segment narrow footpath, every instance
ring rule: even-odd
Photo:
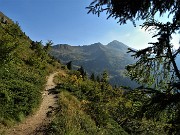
[[[7,133],[9,135],[43,135],[44,131],[44,130],[48,124],[49,122],[50,124],[51,118],[49,117],[47,117],[47,115],[52,109],[53,108],[57,106],[57,95],[51,93],[50,90],[54,88],[56,85],[53,81],[54,77],[58,72],[51,74],[48,77],[45,89],[42,96],[43,97],[41,105],[39,109],[34,115],[30,116],[22,123],[21,123],[13,128],[14,129],[10,129]]]

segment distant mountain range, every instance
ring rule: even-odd
[[[104,70],[108,71],[110,79],[110,83],[115,85],[121,86],[119,85],[135,87],[136,85],[137,84],[131,81],[124,75],[124,71],[126,65],[134,63],[135,61],[127,52],[129,47],[126,45],[118,41],[115,40],[106,45],[104,45],[100,43],[96,43],[91,45],[77,46],[71,46],[66,44],[62,44],[56,45],[52,47],[51,54],[58,59],[63,63],[66,63],[72,60],[73,66],[75,69],[81,66],[83,66],[86,71],[87,71],[89,75],[94,72],[96,76],[97,75],[101,74]]]

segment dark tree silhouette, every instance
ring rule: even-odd
[[[99,16],[101,12],[106,12],[108,16],[107,18],[113,17],[121,24],[127,23],[127,21],[131,21],[135,26],[137,20],[144,20],[144,22],[141,26],[147,30],[154,33],[153,38],[157,38],[157,41],[153,43],[149,43],[149,47],[139,50],[128,49],[130,50],[128,51],[134,54],[132,56],[138,59],[136,63],[128,66],[126,68],[128,72],[128,76],[133,80],[135,80],[143,86],[139,88],[142,93],[149,94],[147,95],[151,97],[149,99],[142,108],[141,111],[142,116],[146,115],[147,118],[158,118],[161,114],[160,112],[164,111],[168,118],[167,122],[172,124],[173,129],[176,133],[180,132],[180,127],[178,126],[180,123],[180,111],[179,107],[180,103],[180,92],[179,94],[180,86],[180,72],[177,66],[176,61],[178,54],[180,54],[180,47],[176,50],[171,42],[172,38],[172,34],[176,34],[180,33],[180,0],[146,0],[148,1],[142,0],[104,0],[93,0],[93,2],[86,8],[90,9],[88,13],[98,14]],[[156,21],[155,16],[158,15],[161,17],[167,14],[168,16],[172,16],[172,19],[165,23]],[[173,112],[173,117],[171,116]],[[170,113],[166,113],[169,111]]]
[[[166,0],[151,0],[147,1],[141,0],[132,0],[134,1],[129,0],[123,1],[125,0],[93,0],[93,2],[87,7],[89,10],[88,14],[89,13],[98,14],[98,16],[99,16],[101,12],[106,12],[108,16],[108,18],[112,17],[116,19],[117,19],[120,24],[124,24],[128,21],[132,21],[135,25],[135,21],[138,20],[145,20],[150,18],[154,18],[154,17],[158,12],[160,16],[162,16],[166,13],[168,13],[170,16],[172,13],[173,17],[173,23],[175,24],[179,24],[180,22],[178,21],[180,16],[180,1],[178,0],[170,0],[172,1]]]
[[[81,72],[80,73],[81,76],[82,74],[82,78],[85,78],[86,77],[86,73],[82,65],[77,71]]]
[[[72,70],[72,61],[71,61],[66,64],[66,65],[69,70]]]
[[[48,41],[44,47],[43,49],[47,52],[49,52],[51,48],[51,47],[53,44],[52,40],[48,40]]]
[[[105,69],[105,71],[103,71],[101,81],[102,82],[107,84],[109,79],[108,73]]]
[[[91,80],[94,81],[95,81],[95,76],[93,72],[90,77]]]
[[[100,82],[100,78],[99,75],[97,75],[96,80],[98,82]]]

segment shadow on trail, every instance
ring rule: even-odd
[[[60,93],[60,91],[69,89],[64,87],[66,86],[64,85],[60,83],[61,84],[57,84],[54,88],[48,90],[48,95],[53,94],[51,95],[56,95],[57,97],[54,98],[58,98],[58,94]]]
[[[47,91],[48,93],[46,94],[53,96],[54,99],[56,99],[55,102],[55,104],[51,106],[48,107],[48,112],[46,113],[46,117],[49,118],[45,121],[48,121],[45,123],[47,123],[46,125],[42,124],[40,127],[36,128],[36,130],[30,135],[40,135],[40,134],[44,135],[48,135],[49,133],[49,125],[51,122],[53,118],[59,111],[60,110],[58,104],[58,95],[60,91],[57,89],[59,89],[58,85],[54,87],[55,88],[49,89]]]

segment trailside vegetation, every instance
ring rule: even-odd
[[[93,0],[91,4],[87,8],[89,9],[89,13],[97,14],[100,15],[100,13],[105,11],[109,17],[115,18],[120,24],[124,24],[128,21],[132,21],[135,26],[137,20],[143,20],[142,28],[149,31],[154,33],[152,38],[156,38],[158,40],[155,42],[149,43],[149,47],[139,50],[128,49],[130,50],[128,51],[133,53],[133,57],[137,59],[137,61],[135,64],[129,65],[126,68],[128,72],[127,74],[131,79],[136,81],[142,85],[138,90],[131,92],[135,95],[138,91],[139,94],[136,95],[135,99],[145,97],[144,103],[138,113],[133,117],[150,119],[172,125],[169,127],[164,125],[164,130],[171,134],[180,134],[180,111],[179,107],[180,103],[180,96],[179,92],[180,88],[180,74],[179,70],[177,66],[176,60],[180,52],[180,48],[175,48],[171,41],[172,41],[172,34],[179,34],[180,30],[180,0],[174,0],[170,1],[166,0],[162,1],[156,0],[151,1],[137,0],[132,1],[114,0]],[[161,17],[167,17],[168,22],[161,22]],[[157,15],[159,17],[157,20]]]
[[[144,119],[140,120],[133,117],[141,108],[142,104],[148,99],[148,95],[147,97],[138,98],[134,95],[126,90],[120,87],[113,88],[108,82],[108,74],[105,70],[102,74],[99,81],[88,79],[83,77],[79,71],[70,70],[72,71],[66,71],[65,75],[61,73],[55,78],[55,82],[58,84],[54,91],[55,93],[59,93],[59,99],[58,103],[59,105],[54,114],[55,114],[54,120],[50,123],[46,131],[47,134],[54,135],[64,134],[65,135],[71,134],[78,135],[76,134],[86,135],[84,134],[90,135],[94,134],[101,135],[99,134],[110,135],[110,134],[117,135],[124,135],[128,134],[141,135],[148,134],[161,135],[165,135],[168,133],[164,130],[164,126],[170,126],[164,122],[157,122],[152,120]],[[137,95],[141,93],[136,92]]]
[[[46,81],[46,76],[51,72],[59,67],[59,63],[50,57],[47,52],[52,42],[48,42],[44,48],[41,42],[35,42],[30,39],[22,32],[20,27],[18,23],[14,23],[8,19],[6,19],[6,23],[0,21],[0,128],[4,126],[10,126],[17,122],[21,121],[28,115],[32,114],[38,107],[41,101],[41,92],[44,88]]]

